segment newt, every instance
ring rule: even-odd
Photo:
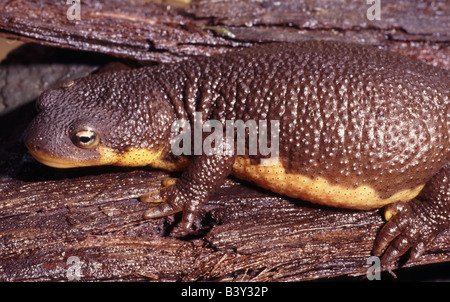
[[[189,233],[196,216],[211,194],[230,174],[280,194],[328,206],[362,210],[385,207],[387,221],[374,241],[373,254],[382,256],[382,263],[394,261],[411,249],[410,259],[418,259],[437,235],[450,227],[450,132],[449,71],[391,52],[368,46],[339,42],[305,41],[299,42],[265,44],[210,57],[196,57],[185,61],[116,72],[91,75],[57,89],[45,91],[36,102],[39,112],[26,131],[24,140],[31,154],[40,162],[53,167],[64,168],[99,165],[146,166],[173,171],[181,171],[181,176],[161,189],[141,196],[142,201],[161,203],[145,212],[144,219],[156,218],[182,211],[181,228]],[[260,152],[250,154],[251,143],[244,141],[244,152],[236,152],[238,141],[226,140],[227,136],[215,143],[232,152],[202,152],[198,154],[174,154],[173,145],[183,130],[174,131],[172,125],[181,119],[193,127],[196,113],[201,113],[201,124],[215,120],[224,125],[228,121],[278,121],[278,155],[270,158]]]

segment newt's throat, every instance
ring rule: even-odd
[[[40,151],[35,151],[31,149],[29,149],[30,154],[38,161],[43,164],[51,167],[58,168],[68,168],[81,167],[86,166],[86,163],[84,162],[71,161],[71,160],[60,158],[55,157],[47,153]]]

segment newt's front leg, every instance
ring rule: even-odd
[[[235,160],[235,155],[219,152],[220,154],[205,155],[196,156],[187,169],[175,183],[157,191],[146,194],[141,197],[141,201],[148,202],[154,201],[159,202],[164,201],[164,203],[149,210],[144,214],[144,218],[149,219],[167,216],[177,212],[183,211],[182,222],[182,229],[184,233],[189,232],[196,216],[208,199],[211,193],[224,182],[225,178],[231,173],[233,164]]]

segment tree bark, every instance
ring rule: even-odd
[[[21,133],[34,114],[33,105],[26,105],[6,114],[0,115],[0,281],[69,281],[73,258],[79,266],[82,280],[229,281],[296,281],[341,276],[364,276],[372,263],[368,262],[375,236],[384,223],[380,210],[366,211],[341,210],[318,206],[277,195],[232,178],[216,191],[200,215],[194,232],[185,237],[177,236],[180,215],[153,220],[142,220],[142,213],[151,206],[137,201],[140,195],[159,188],[163,179],[174,175],[150,169],[122,169],[110,167],[64,170],[56,170],[36,163],[26,151],[21,141]],[[381,1],[381,20],[369,21],[365,15],[369,6],[363,1],[227,1],[215,2],[203,1],[154,3],[142,0],[128,1],[110,1],[88,0],[81,2],[81,21],[69,21],[65,13],[69,7],[62,1],[0,1],[0,35],[53,47],[101,53],[146,64],[180,61],[196,55],[212,55],[262,42],[310,39],[334,39],[375,45],[421,59],[435,65],[450,69],[450,22],[445,2],[397,1]],[[383,269],[387,270],[450,261],[450,230],[439,236],[425,255],[415,262],[405,262],[406,258]]]

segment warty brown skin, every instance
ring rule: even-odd
[[[450,137],[449,72],[399,55],[370,47],[332,42],[309,41],[265,45],[209,58],[199,57],[184,62],[115,73],[94,75],[77,81],[70,86],[44,93],[38,102],[41,111],[27,131],[25,141],[32,154],[42,161],[44,156],[71,165],[120,164],[102,161],[103,154],[99,148],[103,146],[118,154],[126,154],[131,150],[164,150],[157,161],[186,170],[175,184],[144,196],[143,200],[166,200],[145,214],[146,218],[155,218],[183,211],[182,227],[186,232],[190,229],[196,215],[213,191],[235,169],[236,155],[229,156],[220,154],[188,156],[190,164],[186,165],[185,156],[173,156],[169,143],[179,133],[171,132],[170,125],[177,119],[187,119],[192,125],[194,112],[202,112],[204,120],[218,119],[224,126],[226,120],[280,120],[280,161],[287,174],[305,176],[310,179],[320,178],[344,191],[366,186],[371,188],[384,200],[403,190],[413,190],[419,186],[425,186],[420,195],[407,204],[395,204],[395,210],[401,210],[382,230],[373,250],[378,255],[390,244],[383,261],[392,261],[413,246],[413,256],[419,256],[434,237],[449,226],[450,199],[448,182],[449,174]],[[82,149],[74,145],[72,136],[76,129],[89,127],[99,138],[98,146]],[[262,155],[246,156],[255,165],[259,165]],[[370,206],[358,203],[347,207],[366,208]],[[326,204],[326,200],[309,200]],[[144,159],[136,158],[136,163],[142,163]],[[246,175],[244,179],[253,180],[251,175]]]

